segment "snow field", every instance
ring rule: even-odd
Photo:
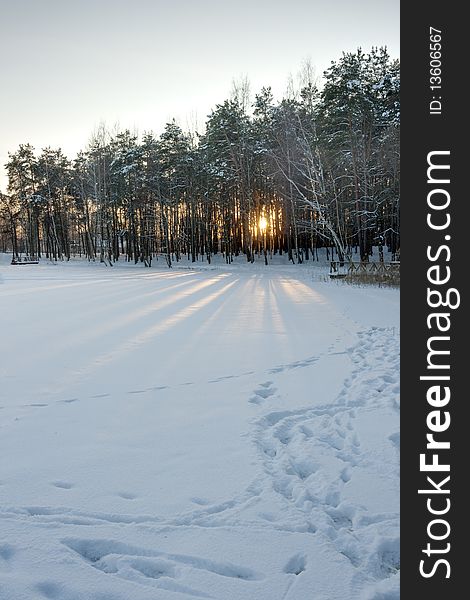
[[[398,598],[399,556],[398,510],[399,472],[399,347],[398,294],[397,290],[345,286],[313,280],[310,270],[292,267],[184,269],[117,267],[78,264],[0,267],[1,340],[0,445],[0,600],[124,600],[212,598],[219,600],[377,600]]]

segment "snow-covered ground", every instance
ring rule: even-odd
[[[188,600],[198,598],[225,600],[389,600],[398,597],[399,549],[399,294],[397,290],[352,286],[315,277],[312,266],[238,265],[166,269],[160,261],[151,269],[122,265],[112,268],[86,263],[9,266],[5,259],[0,266],[0,461],[0,600]]]

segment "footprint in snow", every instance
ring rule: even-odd
[[[263,383],[260,383],[259,385],[260,387],[265,388],[269,388],[273,385],[273,381],[267,381]]]
[[[184,566],[196,571],[208,572],[212,575],[237,579],[242,579],[248,581],[261,580],[265,578],[264,574],[256,572],[250,568],[236,564],[213,561],[202,557],[182,554],[168,554],[155,548],[143,548],[113,540],[97,539],[66,538],[60,541],[67,547],[81,556],[86,563],[109,574],[119,572],[121,562],[123,567],[121,573],[124,578],[129,576],[128,566],[137,565],[141,566],[144,559],[147,567],[151,562],[157,567],[153,572],[153,579],[155,574],[164,575],[163,570],[168,576],[168,569],[161,569],[163,563],[178,566]]]
[[[75,486],[71,483],[66,481],[57,480],[59,481],[50,482],[52,483],[50,484],[58,488],[68,490]]]
[[[296,554],[291,558],[283,569],[284,573],[289,574],[300,575],[306,569],[307,561],[305,555],[300,554]]]
[[[44,581],[36,584],[35,588],[40,594],[46,598],[51,599],[60,598],[62,594],[62,587],[56,583],[52,581]]]
[[[126,500],[133,500],[137,498],[137,495],[133,493],[129,492],[121,492],[117,494],[119,495],[118,496]]]
[[[266,399],[272,396],[275,392],[275,388],[271,388],[267,389],[263,388],[264,389],[256,389],[254,392],[255,395],[260,397],[264,399]]]
[[[306,359],[292,362],[287,364],[281,365],[274,367],[267,372],[273,374],[283,372],[287,370],[289,371],[294,369],[307,367],[313,364],[319,360],[319,356],[313,356]]]
[[[201,506],[205,506],[210,504],[210,501],[204,498],[198,497],[191,497],[190,500],[194,503]]]
[[[351,479],[351,468],[348,466],[341,471],[340,477],[341,479],[344,483],[348,483]]]
[[[253,391],[253,396],[249,400],[249,402],[255,404],[259,404],[263,401],[274,395],[277,390],[273,386],[272,388],[273,383],[272,381],[268,381],[263,383],[260,383],[258,388]]]
[[[9,561],[14,555],[16,551],[14,546],[10,545],[12,544],[5,543],[0,545],[0,558],[6,561]]]
[[[398,432],[391,434],[388,438],[398,451],[400,448],[400,432]]]
[[[208,383],[216,383],[231,379],[238,377],[239,376],[233,375],[230,375],[226,376],[222,376],[212,380],[209,380]]]

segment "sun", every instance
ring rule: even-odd
[[[264,233],[267,228],[267,219],[263,216],[261,216],[259,222],[259,227],[260,231]]]

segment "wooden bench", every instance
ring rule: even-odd
[[[344,268],[344,264],[343,262],[341,267],[341,264],[337,261],[331,261],[330,264],[329,278],[343,278],[347,277],[348,273],[343,270],[338,270]]]
[[[29,256],[27,255],[23,257],[13,257],[11,263],[13,265],[22,265],[33,264],[37,264],[39,263],[39,259],[38,258],[34,256]]]

